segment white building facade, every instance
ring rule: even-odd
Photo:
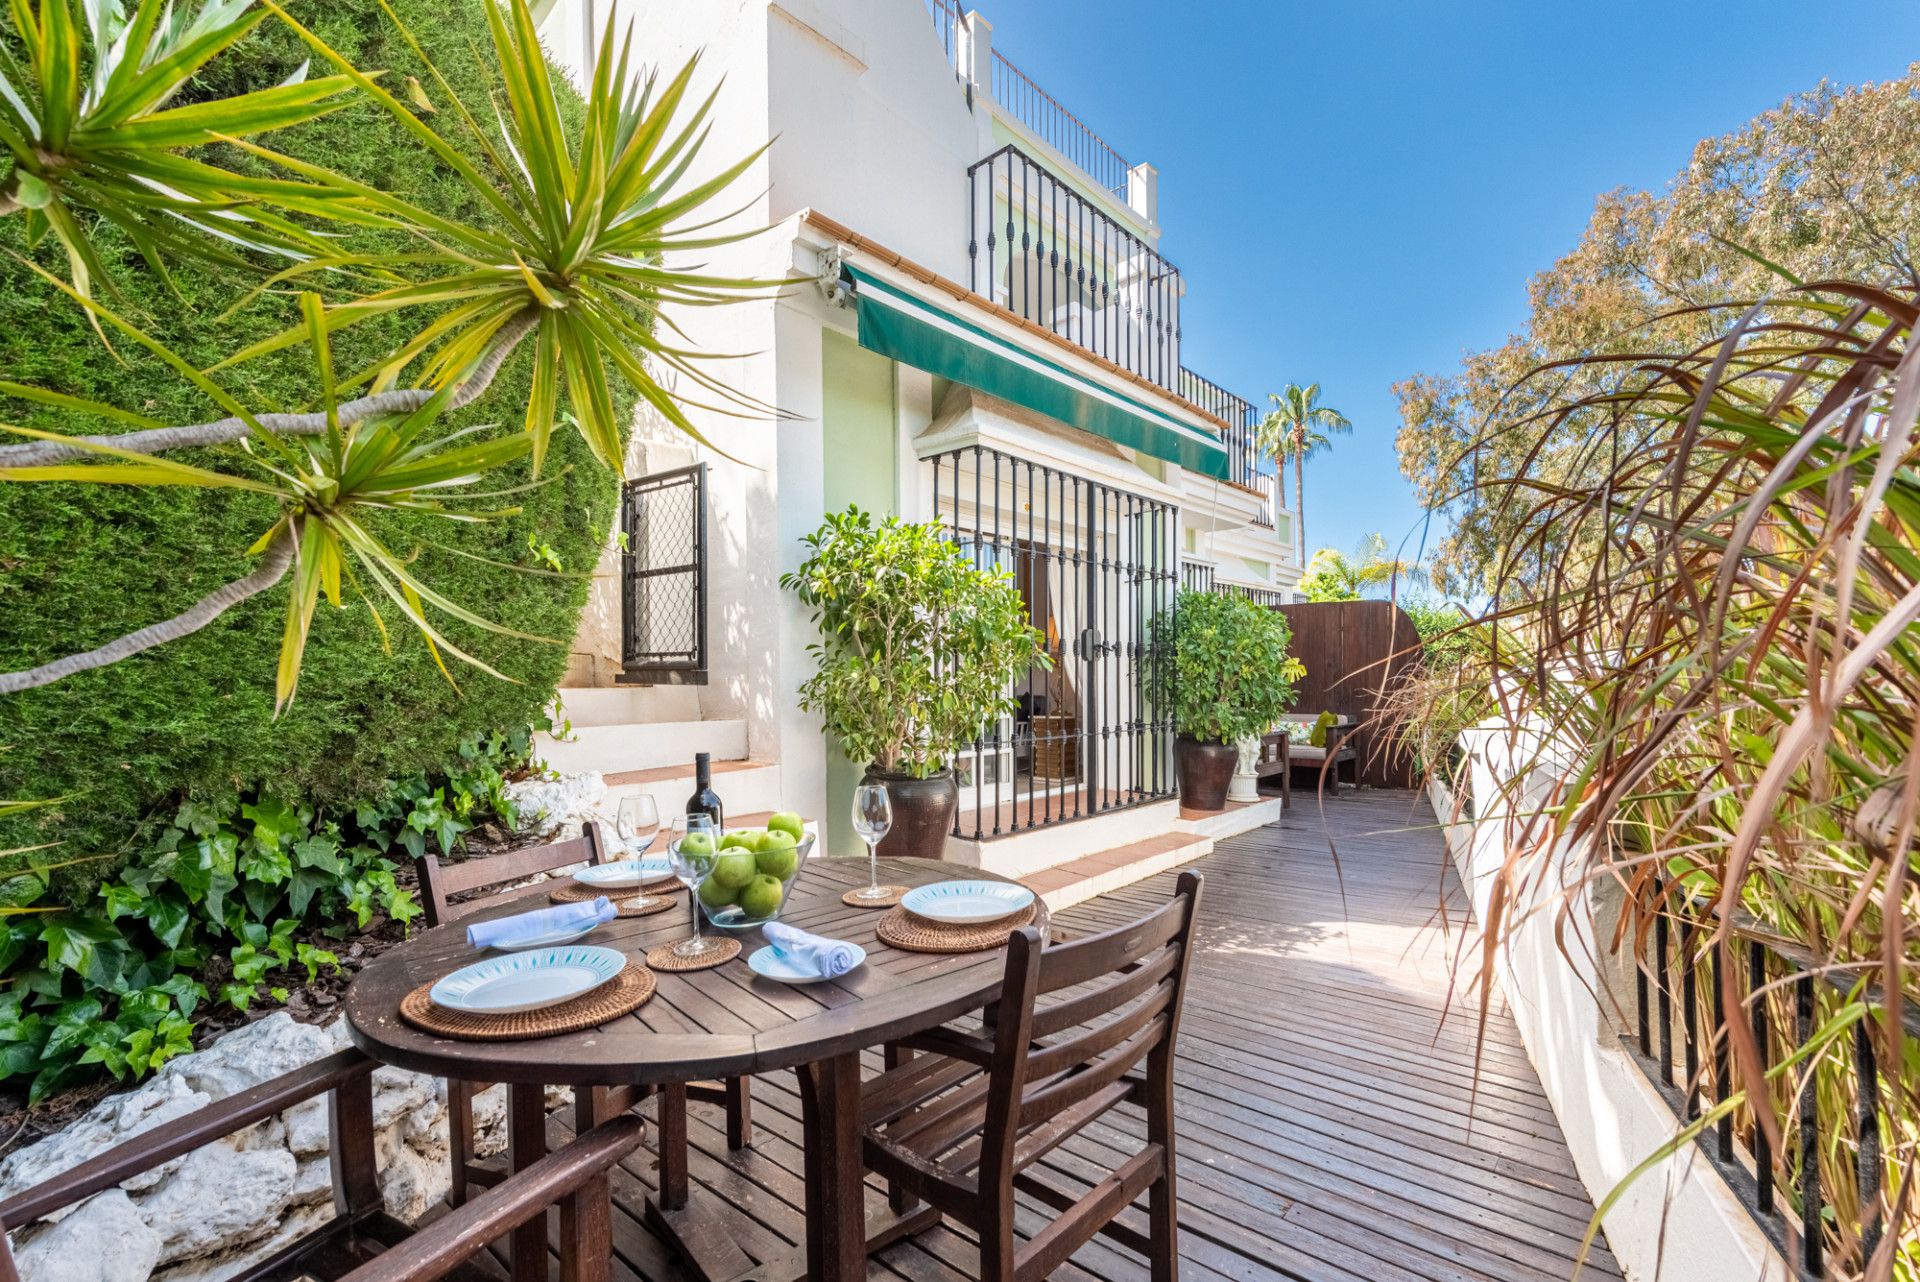
[[[1270,604],[1291,601],[1302,568],[1295,513],[1277,505],[1273,468],[1253,450],[1254,406],[1191,369],[1178,320],[1188,283],[1160,253],[1156,168],[1126,161],[994,48],[987,19],[937,0],[556,0],[544,15],[543,37],[563,64],[588,67],[610,16],[618,33],[632,21],[637,56],[669,72],[699,51],[699,85],[720,90],[700,167],[714,172],[769,144],[736,190],[743,208],[732,225],[770,229],[709,259],[715,274],[793,280],[777,298],[672,315],[691,348],[730,355],[707,368],[734,389],[780,410],[779,419],[697,412],[709,450],[661,423],[640,422],[632,442],[625,550],[610,547],[562,697],[575,740],[546,745],[553,765],[604,770],[613,791],[653,790],[672,813],[691,791],[691,754],[711,752],[730,815],[788,807],[820,819],[834,854],[859,850],[842,820],[858,771],[796,706],[812,627],[778,578],[802,559],[801,537],[846,506],[942,523],[961,546],[1011,572],[1056,662],[1015,684],[1016,714],[987,729],[961,759],[961,820],[949,853],[1017,876],[1163,828],[1173,821],[1172,729],[1147,695],[1156,674],[1145,625],[1183,587],[1244,592]]]

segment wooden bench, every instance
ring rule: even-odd
[[[1284,727],[1288,724],[1310,724],[1316,718],[1289,714],[1281,718],[1280,727],[1263,739],[1261,764],[1270,767],[1258,773],[1278,773],[1283,779],[1284,805],[1291,805],[1291,770],[1296,767],[1313,769],[1317,781],[1323,767],[1328,770],[1337,793],[1344,767],[1347,778],[1343,781],[1354,788],[1358,786],[1357,726],[1350,717],[1343,715],[1325,731],[1326,747],[1319,747],[1291,740]],[[1269,742],[1284,741],[1285,746],[1276,763],[1266,762]]]

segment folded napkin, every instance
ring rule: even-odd
[[[813,968],[816,972],[828,978],[836,978],[849,972],[859,964],[859,955],[854,946],[846,942],[825,938],[775,921],[762,925],[763,934],[770,945],[800,966]]]
[[[474,948],[505,947],[564,930],[573,930],[613,920],[618,913],[609,899],[604,896],[588,901],[563,904],[473,924],[467,928],[467,941]]]

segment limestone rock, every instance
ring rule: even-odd
[[[504,791],[517,807],[522,830],[549,840],[568,840],[581,834],[585,822],[597,819],[608,792],[604,779],[598,771],[546,779],[534,778],[507,783]]]
[[[180,1078],[156,1077],[133,1091],[103,1100],[65,1129],[0,1161],[0,1199],[17,1194],[117,1145],[133,1135],[206,1106],[212,1099]],[[127,1182],[125,1187],[137,1192],[161,1181],[179,1163],[175,1161]],[[71,1210],[48,1216],[57,1220]]]
[[[283,1010],[227,1033],[200,1053],[180,1057],[163,1066],[158,1076],[183,1078],[193,1089],[218,1100],[313,1062],[336,1049],[332,1034],[317,1026],[299,1023]]]
[[[23,1282],[146,1282],[162,1254],[162,1237],[144,1221],[125,1192],[116,1189],[97,1195],[76,1207],[58,1223],[38,1231],[16,1250],[16,1262]]]
[[[136,1203],[141,1218],[161,1236],[161,1263],[167,1263],[220,1253],[273,1233],[293,1194],[298,1163],[285,1148],[236,1150],[223,1141],[189,1153],[171,1176]]]

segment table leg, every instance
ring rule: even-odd
[[[512,1170],[518,1173],[544,1157],[547,1151],[545,1091],[543,1086],[514,1083],[509,1086],[508,1122]],[[512,1275],[516,1282],[546,1282],[548,1275],[547,1219],[543,1214],[515,1230],[512,1237]]]
[[[860,1120],[860,1060],[857,1052],[823,1059],[802,1070],[806,1197],[807,1277],[821,1282],[861,1282],[867,1275],[866,1219]]]

